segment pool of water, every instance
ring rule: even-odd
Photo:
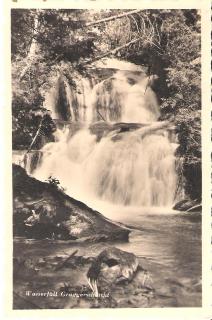
[[[112,244],[119,248],[137,255],[141,260],[142,266],[149,271],[152,284],[156,291],[155,299],[152,300],[150,307],[201,307],[201,222],[200,215],[196,214],[189,215],[185,213],[155,214],[139,214],[138,211],[136,215],[129,214],[122,218],[122,222],[133,228],[128,243],[118,243]],[[89,256],[97,255],[108,244],[104,243],[82,244],[76,244],[72,242],[44,240],[25,240],[16,238],[14,245],[14,256],[24,255],[27,257],[43,257],[47,255],[70,254],[73,250],[73,248],[77,248],[82,255]]]
[[[201,218],[197,215],[191,215],[179,213],[178,214],[154,215],[141,215],[136,217],[135,221],[128,219],[128,223],[138,229],[131,234],[129,243],[118,245],[121,249],[133,252],[137,255],[146,259],[152,261],[153,265],[158,264],[157,269],[153,268],[152,273],[155,277],[154,281],[158,283],[158,288],[161,293],[169,296],[171,295],[176,298],[176,304],[198,306],[201,304],[201,270],[202,266],[201,259]]]

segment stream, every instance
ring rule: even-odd
[[[150,272],[150,279],[154,288],[156,293],[154,298],[150,301],[150,307],[194,307],[201,306],[201,224],[200,217],[196,214],[189,216],[185,213],[169,214],[140,214],[124,219],[126,224],[135,228],[130,235],[129,243],[112,243],[108,244],[102,243],[89,244],[83,243],[76,243],[64,241],[41,240],[26,240],[22,238],[14,238],[14,257],[19,256],[21,252],[27,258],[31,257],[34,259],[49,256],[57,256],[65,253],[70,255],[73,250],[78,249],[79,254],[85,256],[95,256],[108,245],[114,245],[119,248],[137,255],[140,259],[142,266]]]
[[[128,243],[77,243],[73,241],[39,240],[14,238],[14,257],[39,258],[62,255],[69,255],[77,248],[80,255],[89,257],[96,256],[108,245],[114,245],[139,257],[141,265],[149,271],[155,297],[147,301],[146,307],[196,307],[201,305],[201,220],[200,215],[172,211],[173,204],[182,198],[176,200],[176,193],[178,181],[176,151],[178,144],[177,135],[168,125],[164,127],[160,117],[160,108],[156,95],[151,86],[156,76],[152,75],[148,77],[144,72],[125,68],[121,70],[116,70],[111,77],[97,83],[92,87],[88,79],[82,79],[77,84],[79,88],[75,91],[61,76],[46,96],[45,103],[46,108],[51,111],[52,117],[63,124],[54,133],[55,141],[48,143],[37,153],[27,153],[25,167],[29,174],[41,181],[48,181],[49,177],[56,178],[67,194],[93,208],[112,220],[129,226],[132,230]],[[66,270],[59,276],[66,280],[75,277]],[[26,279],[21,280],[16,276],[16,286],[22,289]],[[51,270],[52,283],[56,283],[55,275]],[[143,307],[143,304],[131,303],[133,307]],[[15,163],[19,161],[19,154],[15,153]],[[35,278],[35,284],[38,288],[39,281]],[[130,306],[126,300],[122,306]],[[76,131],[76,124],[82,124]]]

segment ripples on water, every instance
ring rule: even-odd
[[[68,194],[92,207],[111,219],[124,223],[133,227],[130,237],[129,243],[114,244],[120,248],[134,253],[142,258],[142,262],[151,273],[157,295],[152,307],[200,306],[201,300],[201,222],[193,216],[180,213],[168,212],[164,214],[150,210],[146,206],[172,206],[174,199],[177,181],[175,165],[175,157],[176,139],[165,129],[152,131],[154,123],[160,124],[159,118],[160,110],[155,94],[149,85],[149,78],[142,72],[135,72],[128,68],[116,73],[111,77],[99,83],[92,89],[89,80],[80,80],[79,86],[84,94],[77,95],[67,83],[65,87],[68,110],[66,114],[59,114],[61,109],[58,103],[59,85],[52,89],[46,99],[45,104],[58,120],[80,121],[84,123],[86,129],[82,129],[72,136],[70,128],[58,129],[55,135],[55,142],[44,145],[42,160],[36,168],[34,175],[37,179],[46,180],[50,176],[57,177]],[[36,241],[28,242],[15,240],[14,253],[18,255],[23,252],[32,256],[56,254],[73,252],[73,247],[78,247],[82,254],[94,256],[107,244],[76,244],[60,241]],[[123,132],[113,132],[105,136],[99,141],[88,129],[90,124],[100,121],[99,113],[109,122],[121,122],[146,124],[149,131],[144,134],[145,129]],[[73,110],[73,106],[77,101],[77,110]],[[145,211],[141,212],[141,206],[145,206]],[[139,208],[125,207],[130,206],[137,205]],[[108,202],[114,203],[109,207]],[[16,161],[20,160],[17,154]]]
[[[138,216],[135,221],[131,220],[126,221],[131,225],[137,229],[131,234],[129,243],[118,245],[121,249],[133,252],[137,255],[151,261],[153,266],[151,271],[154,282],[157,288],[158,294],[167,297],[166,306],[180,306],[200,306],[201,302],[201,269],[202,265],[201,260],[201,224],[200,217],[196,214],[191,215],[180,213],[175,214],[143,215]],[[151,269],[151,264],[147,266]]]
[[[150,273],[150,278],[156,291],[156,295],[152,302],[152,307],[197,307],[201,305],[201,222],[199,216],[180,213],[175,214],[152,214],[148,215],[142,214],[133,216],[126,218],[124,222],[134,228],[130,236],[129,243],[116,243],[115,246],[121,249],[134,253],[141,258],[141,263]],[[15,256],[19,252],[27,252],[29,256],[38,257],[46,255],[57,255],[66,252],[67,254],[73,252],[73,247],[79,249],[81,254],[88,256],[92,256],[98,254],[106,244],[101,243],[93,244],[78,244],[62,241],[51,241],[47,240],[41,241],[36,240],[28,242],[16,239],[14,249]]]

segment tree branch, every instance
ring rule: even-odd
[[[118,15],[106,18],[92,22],[89,22],[84,25],[87,27],[93,26],[95,25],[110,21],[122,18],[127,16],[130,15],[137,13],[138,13],[143,10],[140,9],[138,10],[132,10],[128,12]]]
[[[25,60],[26,61],[26,65],[23,69],[20,75],[19,80],[19,81],[23,81],[22,80],[30,67],[31,67],[33,60],[34,58],[35,60],[35,56],[38,45],[36,38],[37,32],[38,34],[39,22],[39,16],[35,16],[34,21],[34,27],[31,28],[33,28],[32,41],[29,50],[28,54]]]
[[[142,128],[137,130],[137,133],[139,133],[141,138],[143,138],[147,135],[152,134],[152,132],[159,130],[166,129],[166,130],[170,129],[174,129],[174,128],[173,124],[168,121],[159,121],[150,125],[143,127]]]
[[[118,47],[103,54],[99,56],[95,57],[93,58],[95,59],[91,59],[81,64],[79,64],[83,66],[91,63],[93,63],[95,61],[97,61],[110,55],[116,54],[119,51],[139,41],[144,37],[140,37],[138,38],[133,40],[123,45]]]
[[[66,258],[64,262],[60,265],[55,268],[55,271],[58,271],[62,269],[71,258],[75,255],[77,255],[75,254],[79,251],[77,250],[75,250],[75,251],[71,253],[72,254],[67,257],[69,258]]]
[[[40,122],[39,126],[33,139],[27,151],[24,156],[25,157],[27,153],[29,153],[31,151],[32,147],[34,144],[36,140],[39,135],[39,133],[41,129],[43,123],[44,117],[45,116],[43,116]]]

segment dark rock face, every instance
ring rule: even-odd
[[[176,203],[174,207],[173,208],[174,210],[181,211],[194,212],[198,212],[200,211],[201,213],[201,205],[199,200],[193,200],[186,199],[182,200]]]
[[[155,298],[155,291],[147,277],[147,271],[139,268],[133,273],[133,277],[125,281],[111,282],[109,276],[109,272],[104,274],[107,281],[104,287],[102,281],[99,277],[97,283],[99,296],[97,300],[92,291],[86,275],[91,267],[95,264],[98,257],[109,257],[106,261],[110,266],[111,271],[116,267],[112,265],[113,259],[118,259],[119,263],[117,266],[122,266],[133,265],[133,262],[139,260],[139,264],[145,261],[141,261],[132,254],[118,249],[114,247],[107,247],[107,244],[99,244],[101,253],[96,257],[90,256],[88,248],[88,255],[82,255],[84,249],[75,250],[74,244],[72,244],[73,248],[72,254],[69,256],[64,252],[51,255],[46,252],[39,251],[39,248],[33,251],[29,240],[25,240],[27,243],[23,255],[14,257],[13,271],[15,276],[13,305],[13,309],[59,309],[82,308],[93,308],[146,307],[150,307]],[[48,297],[28,295],[26,298],[25,291],[46,292],[52,292]],[[73,294],[78,296],[77,299],[69,298]],[[48,288],[51,282],[51,290]],[[110,271],[111,275],[116,273]],[[103,268],[101,272],[103,275]]]
[[[139,264],[137,257],[132,253],[126,252],[115,247],[109,247],[102,251],[93,262],[87,274],[88,281],[94,293],[98,296],[98,292],[97,283],[102,287],[107,287],[113,284],[117,284],[128,281],[132,280],[138,268]]]
[[[27,175],[25,170],[19,166],[13,164],[13,197],[14,201],[13,205],[14,217],[13,215],[14,236],[23,236],[30,238],[42,239],[47,238],[67,240],[84,239],[88,241],[112,241],[116,240],[127,241],[130,230],[112,222],[98,212],[91,209],[83,203],[72,198],[62,192],[54,185],[39,181]]]

